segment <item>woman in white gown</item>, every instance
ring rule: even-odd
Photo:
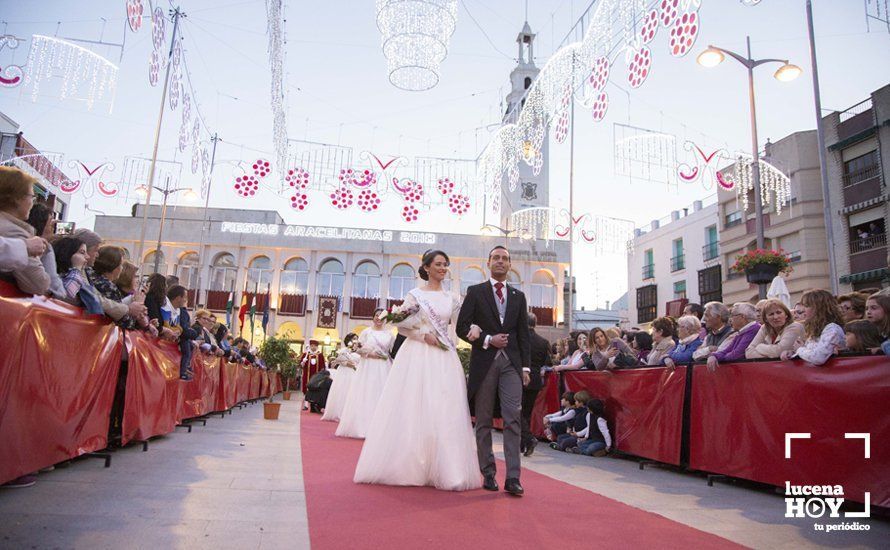
[[[431,486],[445,490],[469,490],[481,487],[482,481],[468,406],[465,375],[455,349],[453,327],[460,305],[458,297],[442,289],[442,281],[448,273],[449,259],[443,251],[428,251],[423,258],[419,276],[428,282],[424,287],[411,290],[405,298],[404,307],[420,306],[418,312],[399,326],[399,332],[407,337],[397,354],[367,433],[354,478],[354,482],[406,486]]]
[[[331,372],[333,381],[326,404],[324,413],[321,420],[338,422],[344,406],[360,359],[359,355],[352,350],[351,344],[358,337],[350,332],[343,340],[343,346],[330,366],[337,366],[336,371]]]
[[[351,387],[341,414],[336,436],[363,439],[371,422],[390,370],[391,361],[389,356],[394,340],[392,332],[384,329],[384,322],[376,316],[386,310],[378,309],[374,315],[373,328],[365,330],[359,335],[357,352],[361,357],[359,365],[351,383]]]

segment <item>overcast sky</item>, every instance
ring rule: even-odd
[[[372,151],[382,158],[394,155],[474,159],[484,147],[502,112],[501,100],[509,91],[508,74],[515,64],[516,38],[525,17],[525,2],[514,0],[466,0],[459,3],[457,25],[437,88],[421,93],[402,92],[388,83],[372,1],[287,1],[287,108],[289,137]],[[625,218],[642,225],[714,192],[698,184],[675,188],[617,177],[613,169],[615,122],[657,130],[713,148],[750,149],[746,78],[742,66],[729,61],[710,71],[695,64],[695,55],[710,43],[743,52],[746,34],[751,36],[754,57],[786,57],[804,69],[804,76],[789,84],[772,79],[772,66],[756,70],[760,141],[815,127],[804,0],[766,0],[751,8],[735,0],[701,0],[701,34],[692,53],[680,59],[667,54],[668,33],[662,28],[654,40],[652,73],[642,87],[627,94],[610,85],[611,104],[605,120],[596,124],[583,108],[576,112],[575,211]],[[181,28],[191,80],[204,121],[222,137],[210,206],[278,210],[288,223],[404,228],[395,205],[374,214],[339,214],[318,194],[307,212],[294,213],[286,200],[267,190],[247,202],[231,190],[237,162],[273,157],[265,13],[263,0],[184,0],[181,5],[187,16]],[[29,38],[33,33],[120,43],[126,33],[122,59],[117,48],[97,46],[93,49],[120,66],[113,113],[99,103],[89,112],[82,103],[41,95],[35,103],[26,90],[0,88],[0,110],[21,125],[27,139],[39,147],[91,165],[114,161],[119,179],[126,156],[150,156],[162,89],[148,84],[148,60],[152,46],[149,20],[137,34],[125,29],[124,0],[36,1],[0,0],[0,14],[7,33]],[[814,7],[823,107],[844,110],[890,81],[890,32],[873,21],[867,33],[864,0],[815,0]],[[596,307],[626,291],[626,261],[621,257],[594,257],[588,245],[577,244],[575,250],[580,305]],[[528,21],[536,36],[536,63],[542,67],[588,3],[577,0],[532,0],[528,7]],[[166,112],[158,158],[184,161],[182,185],[199,188],[199,178],[190,174],[188,150],[183,155],[176,147],[181,111]],[[564,207],[568,196],[568,144],[550,144],[551,205]],[[74,195],[70,217],[80,225],[92,227],[92,215],[83,205],[111,214],[128,214],[132,201]],[[444,222],[462,232],[477,232],[480,218],[471,213],[459,223],[439,209],[426,213],[417,230],[440,231]],[[12,57],[10,49],[0,50],[0,66],[25,62],[30,44],[25,42]],[[624,83],[624,63],[616,61],[614,81]]]

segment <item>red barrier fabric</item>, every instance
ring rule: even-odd
[[[128,332],[126,336],[128,341],[129,360],[122,433],[122,445],[134,440],[145,440],[151,437],[171,433],[182,419],[180,406],[187,383],[181,380],[179,371],[180,353],[176,344],[164,341],[154,340],[140,332]]]
[[[216,410],[222,411],[231,409],[238,401],[237,396],[237,375],[241,368],[239,364],[227,362],[223,362],[220,371],[220,391],[218,392]]]
[[[235,403],[240,403],[249,399],[249,395],[251,382],[251,367],[244,365],[238,365],[238,367],[235,371],[236,398]]]
[[[890,507],[890,416],[886,409],[890,396],[890,357],[836,357],[820,368],[801,362],[757,362],[721,365],[714,374],[698,364],[694,370],[690,432],[690,468],[781,486],[788,480],[794,485],[842,485],[845,498],[861,502],[868,490],[872,505]],[[811,439],[792,439],[790,460],[785,458],[785,433],[811,433]],[[870,459],[865,459],[865,440],[844,438],[846,433],[870,433]]]
[[[262,379],[265,374],[262,370],[255,368],[250,368],[250,385],[248,397],[251,400],[259,398],[261,395],[261,389]]]
[[[673,373],[663,368],[649,368],[611,371],[570,371],[563,373],[567,391],[587,390],[591,396],[602,399],[605,404],[606,417],[616,450],[668,464],[679,465],[680,460],[686,368],[678,366]]]
[[[543,382],[544,386],[537,396],[533,408],[530,420],[530,430],[535,437],[544,438],[544,433],[543,416],[559,410],[560,406],[559,378],[557,373],[552,372],[544,373]]]
[[[119,329],[98,316],[84,316],[80,309],[43,298],[16,298],[2,297],[0,303],[0,374],[0,484],[73,457],[104,448],[107,444],[110,411],[121,361],[122,350]],[[0,292],[3,296],[15,296],[14,287],[7,285]]]
[[[195,376],[192,381],[184,385],[179,417],[184,419],[202,416],[216,410],[217,400],[220,384],[220,365],[221,361],[218,357],[195,353],[192,358],[191,366]]]

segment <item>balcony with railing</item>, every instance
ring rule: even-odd
[[[873,164],[862,169],[843,175],[842,180],[843,185],[844,203],[845,206],[851,206],[880,196],[881,192],[880,177],[881,169],[879,164]]]
[[[839,123],[837,129],[838,140],[842,141],[858,134],[873,126],[873,110],[872,99],[869,98],[847,109],[839,114]]]
[[[642,277],[644,280],[654,278],[654,264],[647,264],[642,267]]]
[[[877,269],[886,268],[888,264],[887,249],[887,233],[880,233],[866,238],[858,239],[850,242],[850,272],[855,274],[869,271]]]
[[[712,242],[707,244],[702,247],[702,253],[704,261],[709,261],[718,258],[719,254],[719,242]]]
[[[685,269],[685,254],[681,254],[671,258],[671,271],[674,272]]]

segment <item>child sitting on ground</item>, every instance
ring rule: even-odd
[[[574,414],[567,432],[558,436],[555,443],[551,443],[551,447],[565,452],[569,448],[577,446],[578,440],[577,433],[583,431],[587,426],[586,402],[591,398],[587,391],[582,390],[574,394],[574,399],[575,407],[573,410]]]
[[[568,424],[574,417],[574,409],[572,408],[574,403],[574,392],[566,391],[561,398],[561,408],[559,411],[545,415],[543,419],[545,434],[548,440],[555,441],[558,435],[566,433]]]
[[[578,446],[567,449],[569,452],[598,457],[605,456],[610,449],[612,443],[610,433],[604,415],[604,404],[602,400],[594,398],[587,402],[586,428],[575,435],[578,437]]]

